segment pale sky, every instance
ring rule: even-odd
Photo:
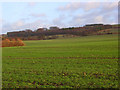
[[[37,28],[44,27],[48,28],[51,26],[57,26],[61,28],[64,27],[79,27],[84,25],[87,24],[101,23],[106,24],[117,24],[118,22],[118,2],[109,2],[105,1],[107,2],[2,2],[1,6],[2,8],[2,13],[1,11],[2,18],[0,18],[0,23],[2,23],[2,33],[7,33],[7,32],[23,30],[27,29],[36,30]]]

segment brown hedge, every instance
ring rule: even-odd
[[[22,40],[21,41],[18,37],[18,39],[14,40],[16,39],[12,39],[11,41],[8,39],[2,40],[2,47],[9,47],[20,46],[24,46],[25,45]]]

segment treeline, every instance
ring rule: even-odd
[[[88,25],[83,27],[79,27],[73,28],[75,27],[69,28],[64,28],[57,30],[52,30],[44,31],[36,32],[32,31],[28,30],[30,31],[26,31],[12,32],[8,32],[7,35],[9,37],[16,37],[25,38],[36,37],[36,36],[40,38],[40,39],[44,39],[46,37],[44,36],[49,36],[54,35],[52,36],[59,35],[68,34],[80,36],[84,36],[93,34],[101,30],[106,29],[112,28],[112,25]]]

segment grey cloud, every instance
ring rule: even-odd
[[[29,2],[28,5],[29,6],[33,7],[34,6],[38,3],[35,2]]]
[[[59,15],[59,17],[58,17],[54,19],[53,19],[52,23],[57,26],[62,27],[66,27],[66,23],[65,25],[64,21],[66,18],[66,16],[64,15]]]
[[[74,2],[70,3],[65,6],[61,6],[57,8],[57,10],[62,11],[70,11],[77,10],[85,5],[83,4],[85,3],[81,3],[75,2],[73,3]]]
[[[64,12],[65,11],[70,11],[74,12],[78,10],[83,9],[84,11],[88,11],[99,8],[104,8],[106,10],[111,10],[116,9],[117,6],[118,8],[118,2],[72,2],[70,3],[66,4],[68,5],[58,7],[57,10]]]
[[[57,8],[57,10],[62,11],[70,11],[74,12],[80,9],[82,9],[86,11],[96,8],[100,6],[100,3],[98,2],[73,2],[69,3],[65,6],[61,6]]]
[[[98,8],[93,10],[90,12],[86,12],[83,14],[73,15],[75,14],[71,15],[72,17],[72,18],[69,22],[68,21],[69,25],[78,26],[90,23],[103,23],[108,24],[117,23],[118,18],[117,17],[118,14],[117,9],[117,3],[113,3],[115,2],[111,3],[101,3],[101,7]],[[107,6],[112,5],[109,7]]]
[[[37,17],[46,17],[46,14],[42,13],[38,14],[37,13],[33,13],[29,15],[36,18]]]
[[[18,31],[27,29],[31,29],[34,30],[40,27],[46,27],[51,25],[45,23],[49,21],[43,20],[39,20],[29,23],[25,23],[24,21],[18,20],[20,21],[17,21],[13,23],[6,23],[4,24],[2,29],[2,33],[5,33],[9,31],[9,32],[14,31]]]

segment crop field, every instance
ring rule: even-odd
[[[2,50],[2,87],[5,88],[118,88],[118,35],[96,35],[92,36],[87,36],[70,38],[56,39],[46,40],[42,40],[24,41],[25,45],[26,46],[12,47],[3,47]]]

